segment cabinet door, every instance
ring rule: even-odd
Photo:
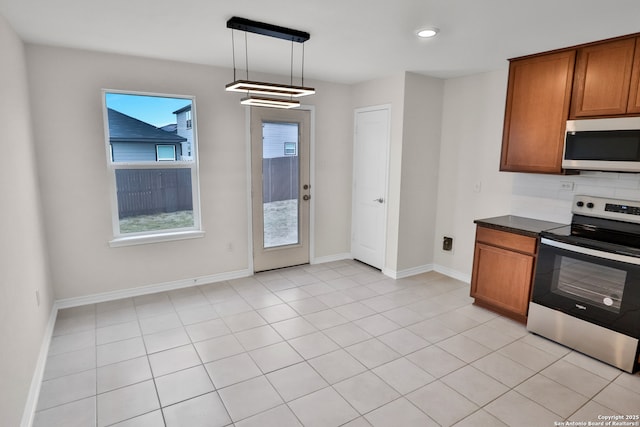
[[[528,308],[533,270],[534,260],[533,256],[511,251],[488,245],[477,243],[475,247],[473,274],[471,288],[471,296],[483,302],[520,316],[526,316]]]
[[[565,127],[568,116],[575,59],[575,50],[520,59],[511,61],[510,65],[500,169],[504,171],[546,173],[561,173],[561,165]]]
[[[634,55],[634,59],[632,69],[631,81],[630,84],[629,99],[627,107],[627,113],[632,114],[640,113],[640,38],[636,38],[636,49]]]
[[[571,109],[571,118],[614,115],[621,115],[627,113],[627,107],[636,39],[632,38],[599,44],[582,48],[578,50],[574,80],[574,86]]]

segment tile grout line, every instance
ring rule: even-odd
[[[145,354],[144,356],[149,368],[149,372],[151,373],[151,379],[153,382],[155,394],[158,403],[160,414],[162,418],[163,423],[166,427],[166,421],[160,398],[158,389],[157,385],[151,364],[149,359],[149,355],[146,341],[144,339],[144,335],[141,322],[138,311],[137,306],[135,303],[135,299],[131,298],[134,306],[134,310],[136,314],[136,320],[138,324],[138,328],[140,329],[140,337],[145,350]],[[145,414],[140,414],[130,418],[131,419]],[[130,386],[130,385],[121,387],[124,388]],[[146,380],[139,382],[141,383],[148,380]],[[153,412],[152,410],[147,413]],[[118,422],[125,421],[123,420]]]
[[[184,402],[191,399],[211,393],[215,393],[222,405],[228,418],[233,425],[234,422],[228,409],[219,393],[218,389],[215,384],[209,372],[206,368],[204,361],[203,362],[202,357],[195,347],[195,343],[190,335],[187,332],[187,336],[189,337],[190,344],[193,348],[200,362],[200,365],[204,370],[213,388],[213,392],[208,392],[198,396],[192,396],[191,398],[184,400],[180,402],[176,402],[170,406]],[[183,327],[186,331],[186,326],[180,316],[178,317]],[[211,307],[218,316],[219,314],[215,309],[213,305]],[[208,300],[204,294],[202,293],[204,297]],[[164,418],[164,410],[163,413]],[[166,419],[165,424],[166,426]]]

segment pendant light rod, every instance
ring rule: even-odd
[[[301,71],[301,86],[304,86],[304,61],[305,57],[304,52],[305,52],[304,47],[304,43],[302,46],[302,52]]]
[[[247,35],[245,31],[245,63],[246,75],[246,79],[249,80],[249,73],[248,54],[248,46]]]
[[[235,45],[234,32],[232,29],[232,51],[233,71],[233,77],[235,81],[236,79],[236,68],[235,49]]]
[[[233,17],[227,21],[227,27],[233,29],[267,36],[302,43],[310,39],[310,34],[306,32],[278,26],[271,24],[254,21],[245,18]]]
[[[293,85],[293,65],[294,49],[294,45],[292,41],[291,46],[290,65],[290,85],[294,86]]]

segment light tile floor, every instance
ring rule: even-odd
[[[310,265],[257,274],[253,277],[63,310],[59,311],[35,418],[34,426],[234,426],[238,427],[337,426],[556,426],[565,421],[581,422],[600,421],[602,416],[640,416],[640,376],[628,374],[528,332],[524,326],[471,304],[469,285],[434,272],[394,281],[371,268],[351,260],[317,265]]]

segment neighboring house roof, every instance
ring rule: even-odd
[[[173,114],[178,114],[186,111],[190,111],[191,109],[191,104],[189,104],[184,107],[173,112]]]
[[[109,134],[110,142],[120,142],[179,143],[187,141],[187,139],[166,131],[160,129],[152,125],[112,109],[108,109]]]
[[[177,124],[173,123],[175,124],[170,124],[160,127],[159,129],[163,130],[163,131],[175,133],[177,132]]]

